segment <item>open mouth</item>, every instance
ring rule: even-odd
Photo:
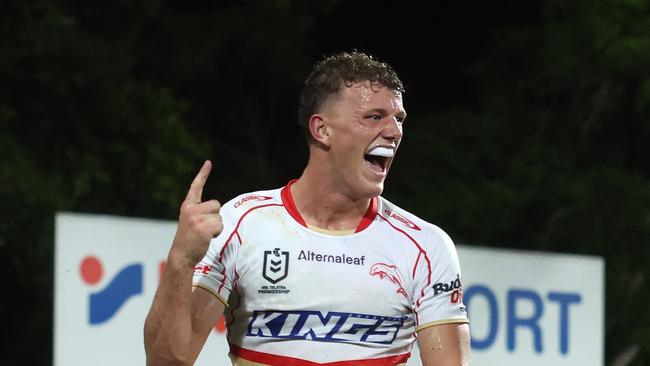
[[[368,162],[374,170],[384,172],[387,165],[388,159],[389,158],[385,157],[375,156],[366,154],[363,159]]]
[[[364,155],[364,159],[369,165],[372,170],[378,173],[382,173],[386,171],[387,166],[389,159],[394,155],[394,151],[392,148],[388,148],[379,146],[372,149],[366,154]]]

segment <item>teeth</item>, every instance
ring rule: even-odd
[[[391,148],[389,148],[378,146],[368,152],[367,155],[377,156],[384,157],[393,157],[395,151]]]

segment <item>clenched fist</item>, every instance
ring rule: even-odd
[[[187,268],[193,268],[203,257],[207,251],[211,239],[220,234],[223,228],[222,219],[219,213],[221,205],[217,200],[209,200],[202,203],[202,196],[203,188],[211,170],[211,161],[206,161],[201,168],[191,185],[184,201],[181,205],[178,228],[172,246],[170,254],[170,259],[177,261],[176,263]]]

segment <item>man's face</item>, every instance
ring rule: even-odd
[[[330,146],[329,155],[336,181],[351,198],[368,197],[375,197],[381,194],[388,169],[402,137],[402,124],[406,116],[401,94],[381,85],[365,82],[343,87],[338,96],[334,96],[325,104],[323,111],[330,128]]]

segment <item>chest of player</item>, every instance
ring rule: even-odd
[[[263,230],[253,222],[239,232],[241,241],[236,266],[237,273],[236,292],[245,299],[248,310],[260,310],[340,312],[399,317],[410,315],[413,290],[412,270],[414,259],[408,250],[401,250],[401,243],[391,232],[372,225],[362,232],[353,235],[339,236],[322,234],[300,226],[289,219],[276,221],[271,225],[266,222]]]

